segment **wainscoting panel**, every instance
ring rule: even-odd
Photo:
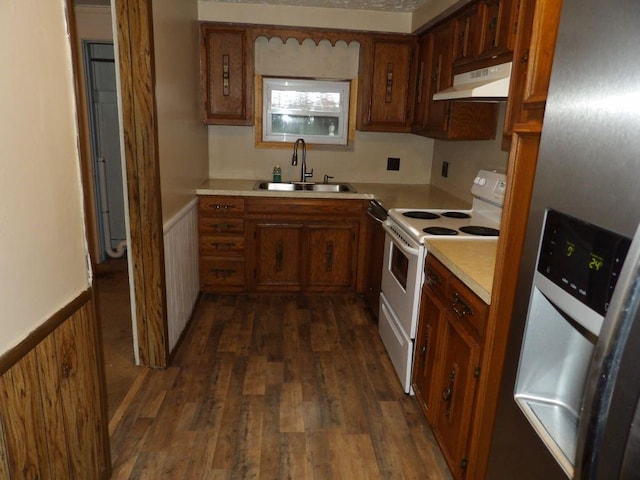
[[[197,218],[197,197],[165,224],[164,233],[165,267],[169,352],[173,351],[193,312],[199,293],[198,235]]]
[[[0,478],[9,480],[27,478],[60,478],[107,479],[110,473],[110,459],[108,438],[104,371],[92,291],[88,290],[49,320],[36,332],[10,352],[0,358]]]

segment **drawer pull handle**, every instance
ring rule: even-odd
[[[211,245],[214,248],[218,250],[226,251],[231,249],[233,245],[235,244],[231,243],[212,242]]]
[[[218,278],[222,279],[230,277],[236,274],[236,270],[230,269],[212,269],[211,272]]]
[[[229,230],[232,226],[233,225],[222,223],[224,224],[214,224],[212,225],[217,232],[221,232]]]
[[[462,318],[467,316],[471,316],[474,314],[472,309],[461,299],[458,293],[454,293],[452,304],[452,308],[457,316]]]

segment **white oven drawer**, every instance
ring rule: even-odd
[[[403,328],[388,304],[383,294],[381,294],[380,303],[379,320],[378,324],[380,336],[398,376],[405,393],[410,393],[411,387],[411,371],[413,352],[413,343]]]

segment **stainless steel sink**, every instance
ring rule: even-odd
[[[296,190],[296,185],[289,183],[278,183],[266,182],[258,181],[254,186],[254,190],[258,190],[281,191],[292,191]]]
[[[292,191],[303,192],[307,191],[311,192],[328,193],[356,193],[356,191],[349,183],[322,183],[300,182],[278,183],[263,181],[257,181],[254,186],[254,190],[281,191]]]

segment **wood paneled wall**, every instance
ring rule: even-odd
[[[90,288],[53,316],[19,345],[0,357],[0,478],[9,480],[28,478],[51,479],[107,479],[110,474],[110,460],[104,371],[100,333],[97,323],[93,293]]]

